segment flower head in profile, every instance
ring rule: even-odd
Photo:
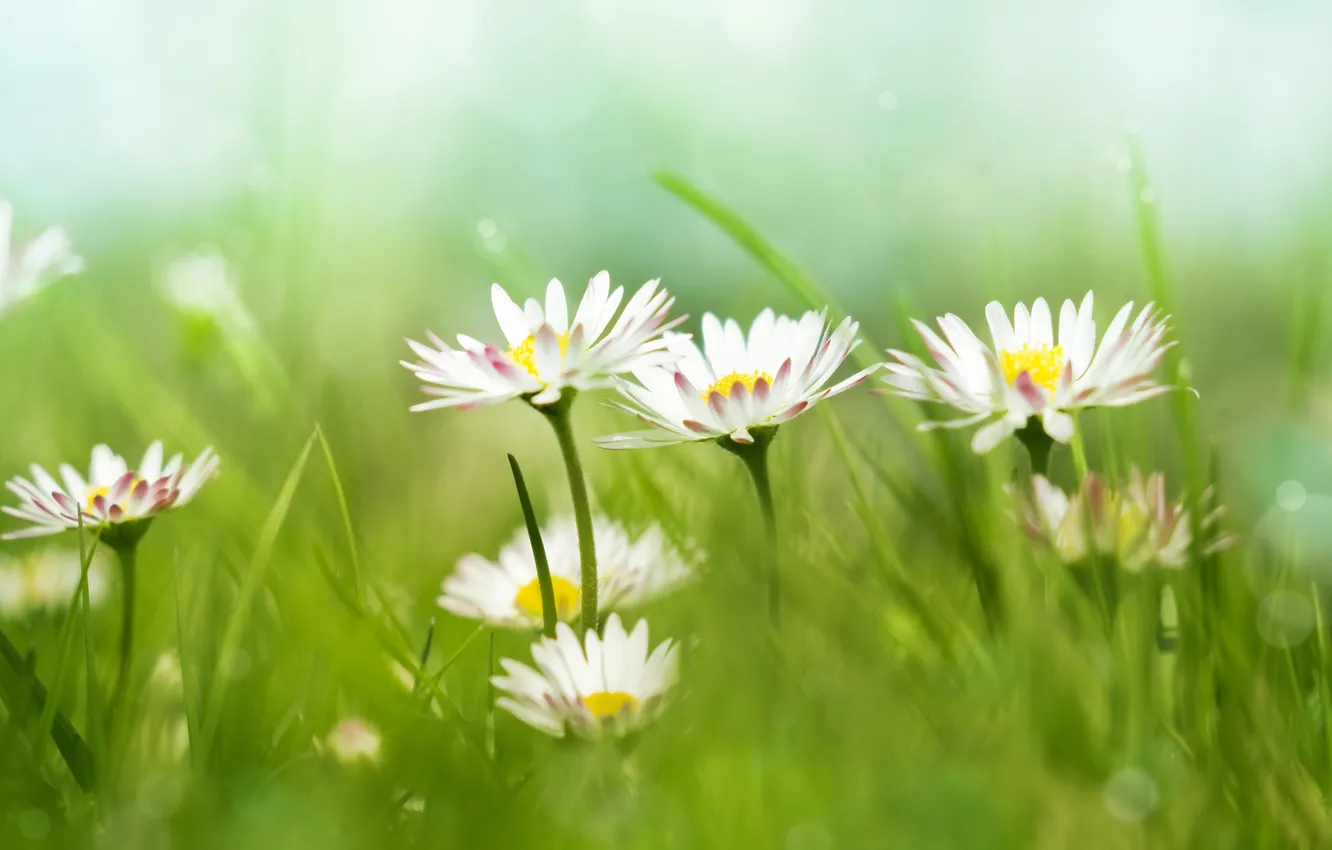
[[[896,393],[909,398],[946,404],[964,414],[961,418],[922,425],[958,428],[986,422],[973,437],[972,446],[977,453],[985,453],[1036,417],[1050,438],[1067,444],[1075,431],[1071,412],[1095,406],[1123,407],[1171,390],[1155,382],[1151,376],[1173,343],[1166,340],[1168,318],[1148,304],[1130,324],[1132,301],[1117,313],[1097,347],[1092,293],[1088,291],[1079,308],[1067,300],[1061,309],[1056,339],[1049,306],[1039,298],[1029,312],[1024,304],[1018,303],[1011,320],[1000,303],[992,302],[985,309],[994,346],[992,350],[957,316],[950,314],[938,319],[942,338],[922,322],[912,320],[938,368],[907,352],[889,350],[898,362],[888,364],[886,380]]]
[[[567,624],[559,623],[556,638],[544,638],[533,645],[532,654],[537,670],[508,658],[500,660],[506,675],[493,678],[494,687],[506,694],[495,703],[532,727],[555,737],[563,737],[568,730],[583,738],[620,737],[641,728],[656,717],[678,674],[677,646],[668,639],[649,654],[648,622],[640,620],[629,634],[614,613],[606,621],[604,639],[589,629],[585,649]]]
[[[672,367],[634,371],[637,383],[621,379],[618,385],[630,403],[613,405],[637,417],[652,428],[602,437],[597,442],[606,449],[642,448],[704,440],[728,439],[740,445],[754,443],[753,429],[775,427],[798,416],[818,402],[861,383],[877,366],[866,369],[836,384],[828,385],[834,374],[857,344],[858,324],[848,318],[831,329],[824,311],[808,311],[799,320],[777,315],[767,308],[754,320],[747,337],[735,319],[724,322],[709,313],[702,320],[703,351],[688,337],[669,334],[668,345],[680,357]]]
[[[506,343],[496,347],[460,333],[456,349],[429,332],[430,346],[408,339],[407,343],[421,359],[401,364],[426,383],[422,391],[436,398],[411,408],[416,411],[450,407],[467,408],[523,398],[538,406],[559,402],[565,389],[580,390],[607,386],[614,375],[668,362],[672,357],[661,334],[684,319],[667,319],[674,301],[655,279],[646,283],[619,309],[625,293],[622,286],[611,292],[609,274],[604,271],[592,278],[571,322],[564,290],[558,279],[548,283],[545,305],[531,298],[520,308],[499,284],[492,285],[492,305]]]
[[[21,500],[18,507],[3,506],[4,513],[30,524],[27,528],[5,534],[4,540],[55,534],[81,526],[102,529],[104,538],[116,531],[132,536],[145,530],[147,521],[172,508],[187,504],[218,471],[219,461],[212,449],[207,449],[186,468],[179,453],[164,464],[162,443],[154,441],[136,469],[130,469],[122,457],[113,453],[105,444],[93,448],[87,479],[67,463],[60,466],[61,483],[35,463],[31,468],[32,480],[16,477],[7,482],[6,487]]]
[[[1083,564],[1093,554],[1113,560],[1126,569],[1136,572],[1152,565],[1176,569],[1187,565],[1192,538],[1189,512],[1182,503],[1167,501],[1164,476],[1158,472],[1145,477],[1137,467],[1132,468],[1127,488],[1120,491],[1111,490],[1095,472],[1085,476],[1079,491],[1069,495],[1040,475],[1033,476],[1030,491],[1017,495],[1022,522],[1030,535],[1048,545],[1062,560],[1070,564]],[[1219,533],[1216,526],[1225,511],[1219,507],[1208,512],[1201,523],[1205,535],[1202,551],[1208,554],[1232,546],[1235,538]],[[1204,495],[1204,504],[1211,501],[1211,491]]]
[[[31,296],[61,277],[83,271],[83,262],[72,250],[68,236],[59,228],[49,228],[24,246],[14,247],[12,239],[13,208],[9,202],[0,199],[0,314],[16,303]]]
[[[519,529],[494,562],[474,553],[463,557],[452,575],[444,582],[439,605],[457,615],[483,621],[495,626],[515,628],[540,628],[543,622],[543,606],[534,555],[526,527]],[[617,522],[598,516],[593,518],[593,534],[598,554],[598,595],[602,609],[635,607],[670,592],[692,577],[692,569],[682,554],[666,540],[661,528],[654,524],[636,538]],[[572,516],[559,518],[543,528],[541,534],[551,574],[558,620],[577,620],[581,610],[580,564],[576,525]]]

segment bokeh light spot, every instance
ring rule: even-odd
[[[1158,786],[1154,778],[1141,768],[1129,767],[1116,772],[1107,782],[1103,791],[1103,802],[1110,814],[1119,820],[1130,823],[1140,822],[1154,810],[1159,800]]]
[[[1282,482],[1276,489],[1276,504],[1285,511],[1293,512],[1300,510],[1305,504],[1307,500],[1307,491],[1301,482],[1291,479]]]
[[[1284,648],[1298,645],[1308,638],[1315,625],[1315,613],[1311,601],[1303,594],[1285,590],[1277,590],[1267,595],[1260,604],[1257,615],[1257,627],[1262,638],[1271,645]]]

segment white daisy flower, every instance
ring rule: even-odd
[[[55,534],[79,527],[81,513],[83,526],[108,529],[150,519],[167,510],[188,503],[217,472],[219,460],[211,448],[206,449],[189,467],[183,467],[181,455],[177,454],[164,464],[162,444],[154,441],[136,470],[129,469],[123,458],[115,454],[104,444],[93,448],[89,475],[86,480],[71,465],[63,464],[59,469],[64,486],[37,464],[31,466],[32,480],[16,477],[7,482],[6,487],[22,501],[17,508],[6,506],[0,509],[11,516],[30,523],[30,527],[3,535],[4,540]]]
[[[8,201],[0,200],[0,314],[16,303],[35,294],[47,285],[64,276],[83,271],[83,261],[72,252],[70,241],[64,231],[58,228],[47,229],[25,246],[14,251],[12,243],[13,207]]]
[[[622,286],[611,292],[609,274],[604,271],[592,278],[571,324],[563,287],[557,279],[548,284],[544,309],[535,298],[520,308],[499,284],[492,284],[492,304],[508,347],[495,347],[460,333],[456,350],[431,332],[427,335],[432,347],[408,339],[407,343],[422,360],[401,363],[428,384],[422,391],[438,398],[412,407],[416,411],[448,407],[465,408],[493,404],[521,397],[536,405],[549,405],[561,400],[563,388],[578,390],[606,387],[613,375],[671,361],[662,333],[684,319],[666,320],[674,301],[655,279],[647,282],[628,301],[615,324],[611,324],[625,294]]]
[[[1116,561],[1123,567],[1134,572],[1153,565],[1177,569],[1187,565],[1192,538],[1188,509],[1181,503],[1171,503],[1166,499],[1164,475],[1157,473],[1145,477],[1137,467],[1132,468],[1128,488],[1119,492],[1109,489],[1101,477],[1093,473],[1084,477],[1080,490],[1070,496],[1042,476],[1033,476],[1030,493],[1017,496],[1023,525],[1032,537],[1044,542],[1067,564],[1082,564],[1093,552]],[[1236,540],[1231,536],[1218,533],[1216,526],[1225,511],[1218,507],[1204,516],[1203,527],[1206,537],[1202,550],[1207,554],[1230,547]],[[1204,494],[1204,503],[1211,501],[1211,490]]]
[[[645,448],[685,442],[726,438],[743,445],[755,442],[750,429],[777,426],[796,417],[821,400],[840,393],[864,381],[877,365],[832,386],[824,387],[859,341],[855,338],[859,325],[848,318],[830,332],[825,311],[809,311],[797,320],[764,309],[753,322],[747,337],[734,319],[723,322],[709,313],[702,320],[703,352],[688,336],[668,334],[668,347],[680,357],[672,367],[635,370],[636,383],[620,379],[618,385],[631,404],[613,403],[654,428],[598,438],[600,446],[611,449]]]
[[[351,764],[363,761],[373,763],[379,760],[381,748],[381,737],[378,729],[372,724],[358,717],[349,717],[340,721],[322,742],[322,746],[339,761],[345,764]]]
[[[958,428],[988,421],[973,437],[973,451],[984,454],[1036,416],[1051,439],[1067,444],[1073,436],[1074,422],[1070,412],[1097,406],[1123,407],[1170,391],[1150,377],[1173,343],[1165,340],[1168,318],[1148,304],[1129,325],[1132,301],[1119,311],[1097,346],[1092,293],[1088,292],[1079,308],[1067,300],[1060,311],[1057,343],[1047,302],[1038,298],[1029,313],[1024,303],[1016,306],[1012,322],[999,302],[989,303],[986,313],[994,345],[993,351],[957,316],[949,314],[937,320],[945,338],[941,338],[920,321],[912,320],[939,368],[932,367],[914,355],[893,349],[889,352],[900,362],[887,364],[886,380],[896,393],[909,398],[946,404],[966,414],[961,419],[927,423],[921,426]]]
[[[567,729],[584,738],[619,737],[643,727],[659,713],[665,697],[676,681],[678,664],[677,646],[668,638],[649,655],[648,621],[641,619],[629,634],[614,613],[606,621],[604,640],[590,629],[586,636],[586,652],[569,625],[560,622],[555,639],[543,638],[531,647],[537,670],[508,658],[500,660],[506,675],[491,679],[495,687],[507,694],[495,703],[532,727],[556,737],[563,737]]]
[[[455,573],[445,580],[439,605],[454,614],[509,628],[540,628],[543,623],[543,609],[535,559],[525,526],[502,548],[495,562],[473,553],[460,559]],[[635,607],[666,594],[688,580],[693,572],[682,555],[667,541],[660,527],[654,524],[635,538],[620,524],[599,515],[593,518],[593,534],[598,554],[598,595],[603,609]],[[550,569],[558,620],[575,621],[581,612],[581,573],[575,518],[561,517],[540,530]]]

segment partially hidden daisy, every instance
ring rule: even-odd
[[[846,317],[834,330],[826,320],[826,311],[809,311],[798,319],[777,315],[765,308],[754,321],[747,336],[734,319],[723,321],[708,313],[702,320],[703,350],[685,335],[668,335],[668,348],[680,358],[672,367],[635,370],[636,382],[621,379],[617,383],[629,403],[614,406],[637,417],[652,428],[602,437],[596,442],[606,449],[644,448],[702,440],[728,440],[739,445],[754,443],[753,429],[772,428],[791,420],[825,398],[836,395],[864,381],[877,365],[859,372],[838,383],[828,385],[833,375],[857,345],[858,324]]]
[[[82,526],[102,529],[103,539],[113,543],[117,534],[137,540],[149,521],[163,512],[190,502],[218,470],[219,461],[212,449],[207,449],[186,468],[179,453],[164,463],[162,443],[154,441],[136,469],[129,468],[124,459],[103,444],[93,448],[89,473],[86,478],[67,463],[60,466],[61,483],[36,463],[31,468],[32,480],[16,477],[7,482],[6,487],[21,500],[18,507],[3,506],[4,513],[30,524],[26,528],[3,535],[4,540],[55,534]]]
[[[454,573],[445,580],[439,605],[452,613],[502,627],[539,629],[543,622],[543,607],[535,559],[526,528],[520,529],[492,561],[474,553],[461,558]],[[593,522],[598,558],[598,586],[602,608],[632,608],[664,595],[690,579],[693,569],[679,550],[668,542],[660,527],[654,524],[635,537],[618,523],[598,515]],[[553,521],[540,531],[552,578],[558,620],[575,621],[580,615],[582,599],[579,551],[574,517],[568,516]]]
[[[589,630],[583,647],[568,624],[559,623],[556,638],[543,638],[531,647],[536,669],[507,658],[500,660],[505,675],[493,678],[493,685],[505,694],[495,703],[532,727],[557,738],[569,732],[590,739],[624,736],[643,727],[658,715],[678,673],[678,646],[668,639],[649,652],[648,621],[640,620],[629,634],[614,613],[606,622],[604,638]]]
[[[609,274],[605,270],[591,279],[571,322],[563,286],[557,279],[549,282],[544,305],[532,298],[521,308],[498,283],[491,285],[492,305],[505,342],[496,346],[459,333],[457,349],[428,332],[429,346],[409,339],[407,343],[421,360],[401,363],[426,384],[421,390],[435,399],[413,406],[414,411],[453,407],[465,409],[524,397],[535,405],[550,405],[561,400],[564,389],[582,390],[607,386],[612,376],[672,360],[661,334],[684,319],[668,319],[674,301],[656,280],[647,281],[619,311],[625,293],[623,286],[611,291]]]
[[[896,393],[917,400],[943,403],[964,414],[951,421],[923,423],[922,428],[939,427],[960,428],[986,422],[973,437],[972,450],[983,454],[1036,418],[1049,438],[1067,444],[1075,431],[1071,412],[1097,406],[1122,407],[1154,397],[1172,389],[1157,383],[1151,376],[1173,343],[1166,339],[1169,318],[1148,303],[1130,323],[1134,303],[1127,304],[1116,314],[1097,347],[1092,292],[1088,292],[1078,307],[1070,299],[1061,306],[1057,339],[1046,300],[1037,299],[1029,312],[1025,304],[1017,304],[1012,319],[997,301],[985,308],[994,349],[979,339],[963,320],[952,314],[937,319],[943,338],[920,321],[912,320],[938,368],[907,352],[889,350],[898,362],[887,364],[886,380]]]
[[[1157,473],[1145,476],[1136,466],[1131,471],[1126,489],[1112,490],[1102,477],[1092,472],[1084,477],[1079,491],[1069,495],[1039,474],[1032,477],[1030,489],[1017,495],[1021,521],[1029,534],[1046,545],[1068,564],[1085,564],[1093,554],[1113,561],[1131,572],[1154,566],[1177,569],[1187,565],[1192,541],[1190,514],[1181,502],[1170,502],[1166,495],[1164,475]],[[1213,496],[1210,490],[1202,497],[1204,506],[1202,551],[1209,554],[1232,546],[1236,538],[1219,532],[1217,526],[1224,513],[1223,508],[1208,508]]]
[[[10,203],[0,199],[0,314],[16,303],[35,294],[47,285],[61,277],[83,271],[83,262],[72,250],[69,238],[61,228],[49,228],[25,245],[17,248],[13,245],[12,236],[13,207]]]

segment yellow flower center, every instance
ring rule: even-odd
[[[1136,542],[1145,531],[1148,523],[1148,518],[1145,512],[1137,501],[1125,499],[1118,507],[1118,545],[1122,549]]]
[[[597,692],[583,698],[582,702],[596,718],[603,719],[615,716],[627,708],[632,708],[638,704],[638,700],[630,694],[622,692]]]
[[[562,577],[552,576],[552,582],[557,618],[563,620],[571,619],[578,611],[581,604],[581,592],[578,586]],[[535,617],[543,617],[543,609],[539,579],[534,579],[518,591],[514,601],[517,606]]]
[[[733,372],[723,377],[701,393],[702,398],[706,400],[715,392],[725,397],[729,397],[736,384],[741,384],[752,393],[756,384],[760,379],[770,384],[773,378],[765,372],[758,372],[747,374]]]
[[[1011,386],[1022,372],[1028,372],[1035,384],[1053,392],[1065,367],[1065,356],[1061,346],[1042,345],[1038,347],[1031,347],[1024,344],[1018,351],[1001,351],[1000,356],[1000,364],[1006,381]]]
[[[88,491],[87,498],[87,509],[92,510],[94,507],[94,503],[97,498],[107,496],[111,490],[111,486],[101,486]],[[136,475],[131,482],[128,492],[132,492],[135,487],[143,480]]]
[[[511,346],[509,350],[510,355],[517,364],[521,366],[534,377],[539,377],[538,371],[535,364],[535,335],[530,335],[522,343],[516,346]],[[560,333],[558,339],[562,358],[566,354],[569,338],[569,333]]]

